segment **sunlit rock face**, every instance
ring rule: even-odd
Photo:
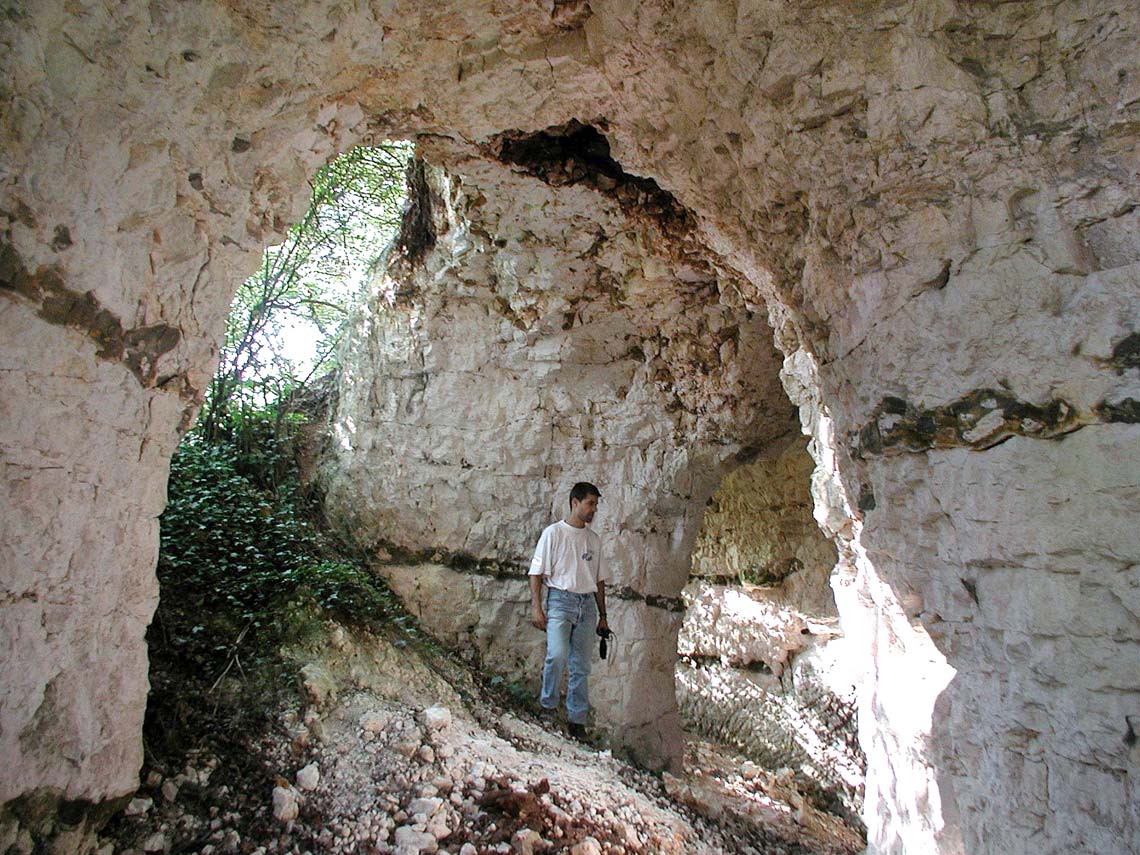
[[[1137,353],[1138,8],[1125,0],[1078,3],[841,2],[489,4],[189,2],[31,3],[4,18],[0,288],[4,588],[0,749],[4,802],[36,792],[98,802],[129,791],[141,751],[143,630],[156,598],[152,578],[156,522],[169,454],[202,394],[233,286],[303,207],[306,178],[336,150],[372,136],[418,136],[455,147],[433,161],[447,169],[470,157],[502,162],[504,132],[530,133],[576,120],[601,128],[626,174],[653,177],[692,218],[694,239],[739,277],[743,308],[770,316],[787,389],[810,436],[816,516],[840,554],[832,582],[845,636],[866,653],[858,726],[868,765],[865,815],[873,851],[1063,852],[1140,849],[1136,733],[1140,705],[1137,511],[1140,363]],[[541,492],[552,516],[558,483]]]
[[[550,135],[504,147],[536,175],[478,160],[455,163],[450,176],[433,175],[413,208],[433,210],[418,240],[435,243],[415,260],[416,246],[394,248],[345,344],[330,462],[324,467],[328,515],[360,541],[395,556],[410,552],[452,569],[392,567],[388,577],[430,629],[486,660],[487,667],[536,684],[545,638],[530,626],[525,571],[541,529],[567,513],[569,488],[579,479],[596,483],[603,496],[596,523],[612,573],[610,615],[618,640],[614,656],[598,665],[591,683],[594,714],[640,760],[659,766],[680,755],[672,665],[689,557],[707,497],[736,457],[799,433],[794,411],[779,382],[780,363],[766,318],[743,306],[737,277],[719,271],[699,252],[666,195],[606,164],[607,145],[597,131],[575,126]]]
[[[858,821],[861,806],[864,761],[856,740],[855,682],[861,677],[858,653],[840,631],[830,582],[837,551],[813,519],[810,483],[814,465],[800,436],[798,441],[770,448],[765,454],[731,472],[710,499],[694,549],[691,578],[683,593],[686,610],[679,638],[677,676],[679,705],[686,730],[733,745],[766,769],[787,769],[814,803]]]

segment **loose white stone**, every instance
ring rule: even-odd
[[[403,826],[395,830],[395,843],[397,847],[405,847],[417,853],[435,853],[438,849],[438,842],[434,835],[408,826]]]
[[[602,848],[598,841],[592,837],[588,837],[575,844],[570,850],[570,855],[602,855]]]
[[[433,836],[439,841],[451,834],[452,829],[447,812],[440,811],[431,816],[426,825],[425,831]]]
[[[322,704],[331,699],[335,699],[337,691],[337,685],[335,680],[325,667],[312,663],[308,663],[301,670],[302,683],[303,687],[312,701],[317,704]]]
[[[125,816],[137,816],[142,815],[150,811],[153,806],[153,800],[148,797],[136,797],[130,801],[124,812]]]
[[[281,822],[288,822],[296,819],[299,813],[299,804],[297,792],[291,788],[278,786],[273,789],[272,800],[274,817]]]
[[[407,809],[408,815],[423,814],[427,817],[432,816],[440,807],[443,803],[443,799],[436,797],[428,797],[424,798],[417,798],[410,803]]]
[[[423,714],[424,724],[428,731],[438,731],[446,728],[450,726],[453,717],[447,708],[440,706],[433,706],[426,709]]]
[[[314,762],[305,766],[297,772],[296,779],[297,785],[300,789],[308,791],[314,790],[318,786],[320,779],[320,772],[317,764]]]
[[[372,710],[363,714],[359,721],[360,728],[366,732],[376,734],[382,732],[387,726],[391,719],[390,715],[376,710]]]
[[[399,754],[409,758],[416,754],[421,745],[419,737],[408,739],[403,739],[396,742],[392,745],[393,750]]]
[[[539,833],[529,828],[519,829],[513,836],[511,841],[514,851],[520,855],[534,855],[534,848],[540,843],[545,842]]]

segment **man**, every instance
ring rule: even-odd
[[[602,558],[600,537],[589,528],[597,509],[601,494],[593,484],[579,481],[571,489],[569,501],[570,513],[566,518],[547,527],[539,539],[529,572],[532,601],[532,625],[546,631],[547,651],[543,671],[540,705],[546,710],[554,711],[558,705],[562,677],[569,664],[569,675],[566,706],[570,733],[577,738],[584,735],[588,712],[588,683],[596,629],[608,629],[605,599],[605,584],[611,577]],[[542,597],[543,582],[548,588],[545,612]]]

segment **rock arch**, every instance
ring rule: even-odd
[[[627,176],[609,156],[606,140],[596,129],[576,123],[512,140],[513,160],[449,159],[453,175],[434,172],[419,207],[433,210],[434,247],[412,265],[397,251],[377,278],[344,352],[331,458],[323,469],[329,515],[396,564],[387,573],[428,627],[444,633],[461,648],[493,656],[499,671],[536,674],[541,640],[527,625],[525,569],[540,529],[564,513],[568,488],[577,480],[593,480],[604,490],[600,523],[614,571],[612,622],[623,652],[595,673],[596,712],[639,759],[656,767],[680,759],[672,664],[691,547],[707,497],[732,459],[798,431],[793,410],[778,382],[780,362],[766,318],[742,305],[739,277],[720,269],[694,242],[686,212],[652,181]]]
[[[874,850],[1056,851],[1137,841],[1135,656],[1138,628],[1135,508],[1137,239],[1135,9],[1111,0],[1082,5],[918,3],[536,4],[494,14],[487,4],[309,3],[298,9],[246,0],[224,4],[34,5],[5,19],[0,345],[5,524],[0,754],[7,769],[0,798],[8,807],[41,795],[77,805],[113,800],[133,787],[146,682],[142,634],[156,599],[152,572],[166,463],[207,379],[233,283],[300,209],[306,175],[335,151],[375,134],[436,140],[446,168],[462,156],[484,156],[504,132],[604,123],[612,154],[628,174],[651,176],[694,217],[695,234],[748,284],[742,300],[768,312],[790,390],[818,447],[817,510],[848,549],[845,606],[880,665],[916,639],[957,671],[931,712],[888,700],[907,672],[877,667],[862,703],[862,738],[874,770],[868,816]]]

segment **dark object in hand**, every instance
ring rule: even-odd
[[[596,630],[597,635],[600,637],[599,652],[601,659],[606,659],[608,651],[608,640],[613,638],[613,632],[607,628],[599,627]]]

